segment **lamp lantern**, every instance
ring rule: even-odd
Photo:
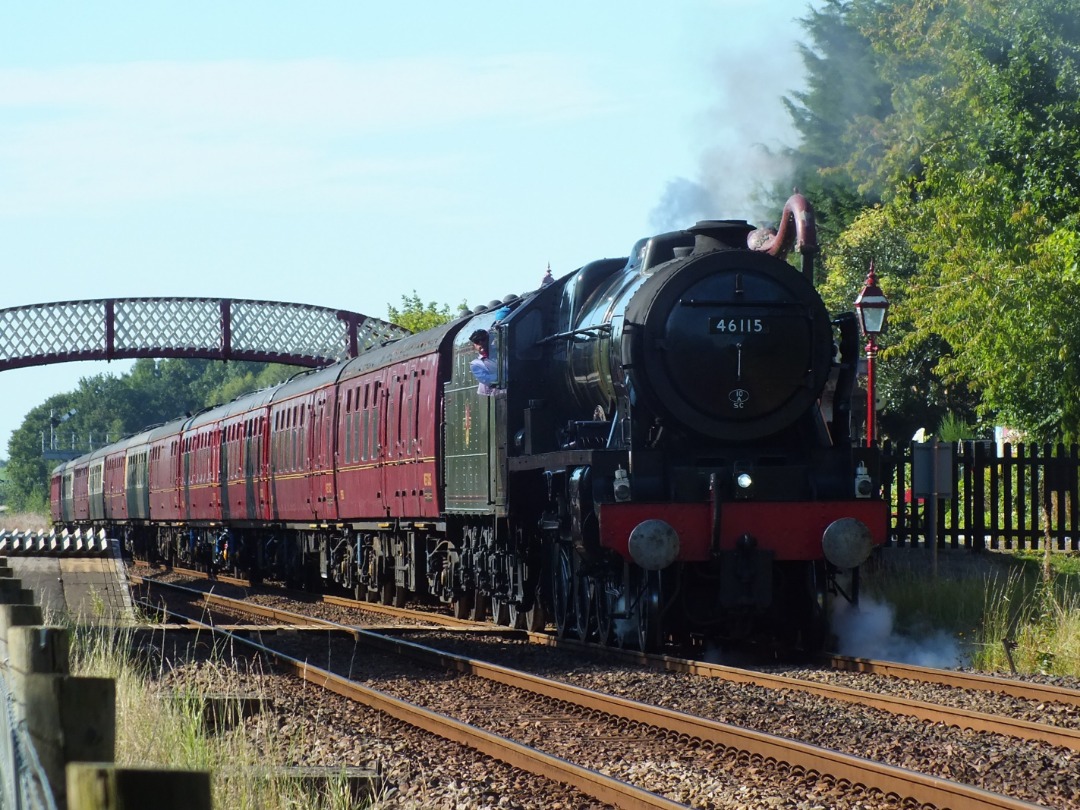
[[[875,361],[878,350],[877,337],[885,331],[888,310],[890,303],[877,283],[873,260],[871,260],[869,272],[862,289],[855,300],[854,305],[862,333],[867,340],[867,420],[866,447],[872,447],[876,441],[875,408]]]
[[[869,272],[862,289],[856,299],[854,305],[863,335],[872,340],[885,330],[887,314],[890,303],[878,285],[874,268],[873,261],[871,261]]]

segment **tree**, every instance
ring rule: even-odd
[[[74,391],[53,396],[29,412],[8,443],[8,500],[11,508],[21,511],[42,511],[47,510],[50,472],[60,462],[44,458],[43,451],[49,449],[81,454],[147,428],[232,399],[243,393],[275,384],[297,372],[295,367],[262,363],[223,363],[219,361],[178,359],[163,360],[139,359],[128,373],[118,376],[104,374],[82,378]]]
[[[388,320],[415,333],[436,327],[451,321],[454,317],[451,313],[448,305],[440,305],[434,302],[424,305],[414,289],[412,295],[402,295],[402,306],[400,310],[388,304]],[[463,309],[468,310],[467,304],[463,301],[461,305]]]
[[[209,390],[204,400],[208,405],[212,403],[227,403],[247,393],[272,387],[286,380],[298,372],[297,367],[279,364],[244,364],[234,364],[233,374],[224,380],[214,388]],[[264,366],[260,371],[259,366]]]
[[[892,110],[890,84],[881,77],[872,41],[858,22],[867,14],[862,4],[828,0],[819,10],[812,9],[801,22],[811,43],[799,45],[806,75],[807,89],[782,100],[802,141],[787,156],[793,168],[792,177],[777,187],[773,193],[778,208],[789,195],[793,184],[814,204],[822,243],[830,243],[867,207],[880,201],[879,189],[861,188],[847,167],[853,150],[858,147],[858,122],[884,119]]]
[[[51,417],[57,413],[69,413],[71,405],[71,394],[60,394],[50,398],[29,412],[18,429],[13,432],[8,446],[9,462],[7,466],[8,486],[8,505],[11,511],[48,513],[50,471],[57,463],[47,461],[43,456],[42,437],[50,435]]]
[[[886,202],[903,222],[920,267],[909,294],[921,304],[911,315],[916,334],[940,336],[952,349],[936,366],[945,380],[966,382],[980,391],[983,411],[1040,439],[1080,437],[1080,412],[1075,391],[1080,380],[1080,318],[1072,304],[1078,292],[1080,173],[1080,31],[1076,3],[1057,0],[966,0],[962,2],[894,3],[878,15],[882,34],[874,40],[895,87],[896,111],[885,120],[878,164],[869,168],[892,189]]]
[[[907,440],[921,427],[933,432],[950,417],[966,422],[974,420],[978,401],[963,384],[948,384],[936,370],[937,361],[951,351],[948,344],[937,335],[920,333],[915,327],[912,314],[918,311],[918,301],[911,299],[910,287],[918,272],[918,261],[901,223],[896,222],[892,211],[879,205],[864,211],[838,238],[827,253],[826,264],[827,278],[819,289],[831,311],[850,310],[873,262],[879,284],[890,301],[888,329],[877,341],[882,350],[875,393],[885,401],[885,407],[877,421],[882,435],[899,440]]]
[[[908,372],[892,364],[903,357],[909,369],[933,371],[922,379],[923,392],[973,392],[983,419],[997,418],[1040,439],[1080,437],[1080,408],[1076,392],[1080,377],[1080,314],[1074,310],[1080,253],[1080,11],[1075,0],[833,0],[808,19],[809,32],[820,50],[811,67],[811,90],[799,98],[802,114],[796,120],[809,156],[802,167],[831,180],[824,207],[841,208],[856,198],[881,200],[880,222],[909,249],[914,261],[901,290],[895,288],[894,328],[883,369],[887,378]],[[841,66],[846,58],[856,76],[845,79],[872,96],[848,110],[835,100],[850,97]],[[860,231],[867,224],[852,217],[843,229],[851,229],[850,245],[871,244]],[[825,255],[830,274],[843,264]]]

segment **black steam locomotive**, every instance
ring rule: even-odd
[[[827,601],[835,594],[855,598],[847,578],[886,537],[876,449],[855,446],[848,426],[858,353],[857,321],[850,313],[831,318],[812,283],[814,233],[811,209],[798,194],[786,205],[779,233],[755,231],[745,221],[710,221],[638,241],[629,258],[598,260],[536,290],[214,410],[167,425],[60,467],[53,476],[54,517],[60,525],[120,528],[140,555],[230,567],[252,575],[343,586],[366,598],[396,603],[419,597],[452,604],[458,613],[536,629],[551,621],[559,634],[649,650],[667,643],[749,638],[817,650],[827,636]],[[485,334],[487,383],[475,379],[476,334]],[[795,240],[803,256],[800,270],[781,258]]]

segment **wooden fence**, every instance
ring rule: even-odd
[[[925,449],[916,462],[917,445],[884,444],[883,470],[885,496],[892,506],[889,544],[900,547],[923,544],[930,538],[940,546],[979,549],[1041,549],[1048,538],[1054,551],[1080,550],[1080,493],[1078,489],[1080,450],[1078,446],[1023,444],[997,446],[995,442],[969,441],[937,445],[931,453],[941,455],[936,478],[927,469]],[[937,481],[928,488],[927,480]],[[930,492],[942,493],[936,499]]]
[[[111,679],[70,675],[70,628],[44,625],[42,610],[32,589],[24,588],[5,558],[0,557],[0,673],[8,722],[0,724],[4,736],[0,748],[3,753],[0,806],[31,810],[120,810],[124,808],[151,807],[161,810],[209,810],[211,806],[210,772],[117,767],[114,763],[116,743],[116,683]]]

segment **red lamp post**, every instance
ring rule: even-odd
[[[877,337],[884,332],[889,302],[878,285],[872,259],[869,272],[862,289],[854,302],[862,333],[867,338],[867,413],[866,446],[871,447],[876,442],[875,409],[875,361],[878,348]]]

